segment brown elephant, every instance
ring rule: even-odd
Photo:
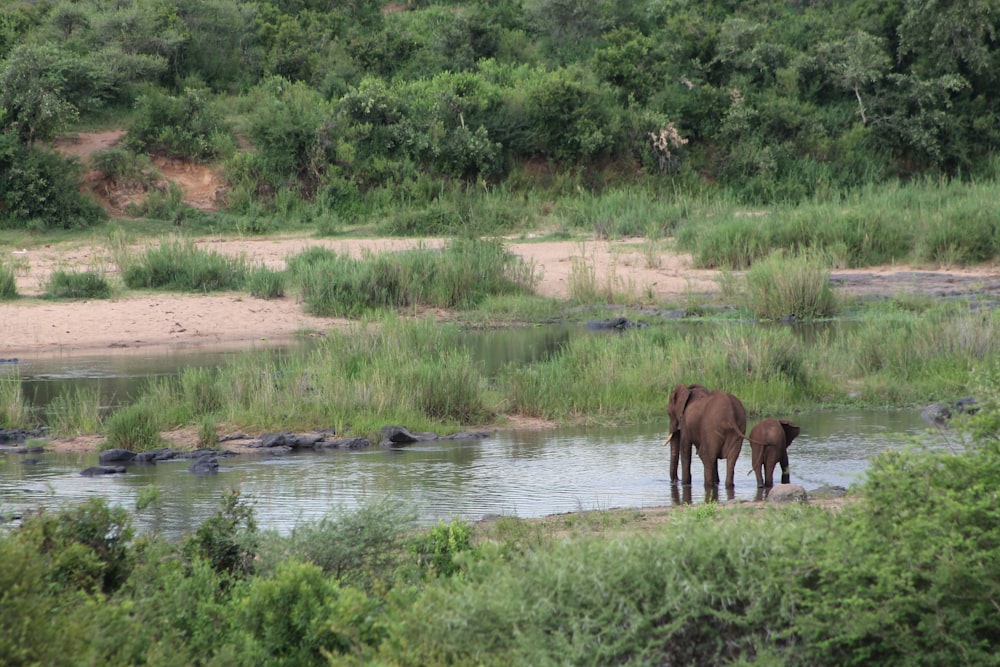
[[[799,426],[787,420],[769,418],[763,420],[752,429],[748,437],[752,452],[752,466],[757,478],[758,488],[769,488],[773,486],[773,475],[776,465],[780,463],[782,472],[781,483],[786,485],[790,479],[787,449],[795,438],[799,435],[801,430]]]
[[[709,390],[703,386],[695,384],[689,385],[678,384],[671,393],[668,408],[670,427],[671,462],[670,467],[671,482],[677,483],[678,458],[683,468],[683,485],[691,485],[691,445],[695,446],[704,465],[706,487],[718,485],[720,481],[717,464],[719,459],[727,459],[726,488],[734,488],[734,470],[745,438],[746,416],[744,407],[738,397],[726,392]]]

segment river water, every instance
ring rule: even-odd
[[[193,475],[184,461],[129,467],[127,474],[98,477],[81,477],[80,470],[98,463],[96,454],[7,455],[0,459],[0,513],[10,517],[38,507],[56,508],[98,495],[134,511],[139,496],[156,486],[157,501],[136,515],[137,528],[172,536],[185,534],[215,512],[225,491],[236,488],[253,502],[259,526],[287,533],[298,522],[317,520],[332,512],[347,511],[364,503],[388,499],[414,511],[422,524],[457,518],[474,521],[493,514],[528,518],[582,510],[650,507],[705,500],[702,464],[694,457],[692,487],[671,486],[668,475],[669,449],[663,444],[668,424],[664,422],[619,428],[571,428],[536,431],[499,431],[484,439],[427,442],[396,449],[373,447],[365,450],[275,455],[266,452],[220,458],[220,470],[214,475]],[[794,415],[803,432],[789,450],[792,481],[812,490],[823,486],[849,487],[863,477],[873,455],[933,437],[916,410],[873,411],[835,410]],[[157,356],[119,355],[22,360],[20,371],[26,394],[36,406],[73,383],[98,383],[108,400],[121,400],[135,390],[137,381],[154,375],[174,373],[183,365],[222,363],[222,353],[215,351]],[[731,495],[722,490],[720,502],[755,500],[758,492],[751,470],[749,444],[745,444],[737,469],[736,489]],[[533,358],[549,353],[571,334],[545,331],[518,354]],[[489,349],[513,349],[508,335],[475,343]]]

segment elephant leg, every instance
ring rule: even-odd
[[[691,469],[692,459],[691,444],[689,440],[682,435],[680,439],[680,454],[682,470],[682,484],[686,486],[691,485],[692,481]]]
[[[680,455],[680,432],[673,432],[669,440],[670,450],[670,481],[675,484],[678,482],[678,467]]]
[[[786,484],[790,483],[789,464],[788,460],[787,449],[783,449],[781,454],[780,463],[782,471],[781,483]]]
[[[730,455],[727,459],[727,466],[726,489],[735,489],[735,472],[738,456],[734,456]]]
[[[755,474],[758,488],[764,488],[763,467],[763,455],[764,447],[755,445],[752,448],[752,467]]]
[[[704,483],[706,487],[711,486],[717,486],[720,480],[718,470],[717,461],[717,457],[707,452],[701,455],[704,466]]]

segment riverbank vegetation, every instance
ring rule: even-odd
[[[993,360],[973,372],[979,413],[958,418],[943,445],[888,452],[876,459],[851,501],[834,510],[808,504],[794,507],[708,504],[664,511],[655,521],[647,510],[593,512],[529,521],[505,517],[475,527],[459,520],[418,529],[400,506],[376,500],[351,513],[333,512],[320,521],[298,525],[287,536],[257,528],[252,499],[233,490],[223,498],[215,515],[177,542],[135,532],[129,511],[95,499],[74,508],[30,514],[0,534],[0,658],[7,665],[381,665],[391,667],[463,664],[796,665],[993,665],[1000,634],[995,608],[1000,597],[1000,513],[990,490],[1000,472],[1000,367]],[[156,493],[147,493],[135,511],[147,511],[157,503]]]
[[[160,431],[213,423],[220,428],[256,432],[335,428],[339,433],[368,437],[390,423],[445,433],[485,426],[502,426],[509,416],[528,416],[563,424],[653,423],[665,419],[665,398],[678,382],[697,382],[737,394],[752,417],[796,412],[822,406],[911,407],[971,394],[970,373],[983,361],[1000,355],[1000,322],[995,311],[978,311],[965,302],[894,303],[856,307],[847,318],[795,326],[730,318],[662,322],[626,331],[567,335],[548,354],[533,360],[490,369],[473,352],[474,333],[462,324],[383,314],[331,332],[311,345],[285,353],[247,352],[234,355],[217,368],[187,367],[174,376],[153,377],[142,391],[109,415],[89,397],[74,393],[59,397],[60,411],[55,422],[60,432],[91,432],[96,423],[108,437],[106,445],[149,450],[161,445]],[[15,374],[0,377],[7,427],[35,427],[44,416],[31,409]]]
[[[579,230],[604,236],[676,237],[705,266],[743,268],[777,248],[820,250],[829,261],[850,267],[895,261],[982,262],[997,256],[996,169],[997,127],[995,20],[980,0],[966,0],[947,12],[875,2],[775,6],[765,2],[632,2],[428,0],[400,5],[371,0],[342,7],[308,1],[290,4],[198,2],[164,6],[157,0],[132,0],[109,7],[101,3],[0,3],[0,182],[0,227],[17,236],[103,225],[107,213],[80,188],[84,164],[52,150],[52,142],[64,134],[104,127],[126,131],[120,143],[92,157],[104,190],[124,188],[135,194],[121,213],[183,230],[259,234],[280,229],[309,229],[325,235],[360,229],[380,235],[501,235],[526,229]],[[224,178],[212,214],[185,204],[179,187],[162,179],[151,157],[211,164]]]

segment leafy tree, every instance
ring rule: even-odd
[[[991,46],[995,38],[996,4],[988,0],[909,0],[903,3],[904,14],[898,27],[900,55],[915,57],[917,73],[926,76],[972,72],[980,72],[995,66],[993,59],[994,50]]]
[[[2,132],[0,136],[0,227],[19,229],[70,229],[90,226],[106,218],[106,214],[98,204],[80,191],[82,180],[82,166],[76,161],[68,161],[52,151],[39,147],[31,148],[21,142],[14,132]]]
[[[862,90],[867,98],[869,92],[887,76],[891,69],[891,59],[879,38],[862,31],[857,31],[836,42],[821,44],[817,49],[824,66],[834,83],[840,88],[852,92],[857,102],[859,115],[863,125],[868,123]]]
[[[15,49],[0,68],[0,128],[13,130],[21,141],[31,147],[39,140],[49,140],[79,114],[77,108],[67,97],[69,72],[74,62],[71,56],[51,45],[25,45]]]
[[[222,153],[229,130],[220,113],[213,108],[209,101],[207,91],[188,88],[180,95],[172,96],[158,89],[151,89],[140,97],[136,106],[136,112],[130,124],[125,144],[133,150],[160,154],[170,157],[183,157],[199,160],[205,160],[217,157]]]
[[[597,50],[593,57],[593,67],[598,76],[620,90],[625,102],[644,103],[663,80],[663,66],[656,56],[654,40],[630,28],[621,28],[605,35],[606,46]]]

